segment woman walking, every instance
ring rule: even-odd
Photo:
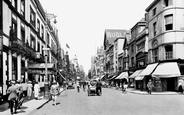
[[[38,82],[35,82],[34,89],[34,96],[36,100],[39,98],[40,86],[39,87]]]
[[[51,86],[50,93],[52,97],[54,107],[56,104],[57,95],[59,94],[59,88],[56,81],[53,81],[52,85]]]
[[[33,87],[30,80],[29,82],[28,80],[27,89],[27,94],[28,100],[31,99],[32,95],[32,87]]]

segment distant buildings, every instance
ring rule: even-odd
[[[125,30],[109,29],[105,30],[103,48],[104,46],[103,68],[104,74],[106,75],[109,82],[113,81],[113,82],[118,84],[122,83],[121,79],[124,78],[123,75],[124,73],[128,72],[128,76],[127,81],[129,82],[129,86],[137,89],[144,90],[148,89],[146,85],[149,79],[152,79],[154,86],[153,91],[177,91],[179,79],[184,79],[184,51],[183,53],[184,45],[184,15],[184,0],[154,0],[146,9],[145,17],[139,21],[129,30]],[[96,66],[92,66],[97,68],[96,65],[98,58],[97,57],[92,59],[95,61],[91,62]],[[98,71],[93,71],[97,73],[92,75],[98,75]]]

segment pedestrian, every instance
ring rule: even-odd
[[[32,95],[32,90],[33,86],[31,82],[32,81],[28,81],[27,86],[27,94],[28,100],[31,99]]]
[[[50,93],[52,97],[54,107],[56,104],[57,95],[59,94],[59,88],[56,81],[54,80],[52,84],[51,85]]]
[[[151,78],[147,84],[148,92],[150,95],[152,92],[153,84],[151,80]]]
[[[23,96],[24,96],[23,92],[23,88],[21,84],[21,81],[19,80],[17,80],[16,85],[18,88],[18,107],[16,108],[20,109],[20,107],[22,104],[24,100]]]
[[[11,86],[8,88],[7,93],[9,94],[8,99],[10,110],[11,114],[14,114],[15,113],[16,115],[17,111],[16,113],[17,109],[18,102],[17,98],[18,100],[18,94],[17,96],[18,92],[18,88],[15,84],[15,82],[13,79],[11,82]]]
[[[35,82],[34,87],[34,96],[36,100],[39,98],[40,86],[39,87],[38,82]]]
[[[127,80],[124,85],[124,93],[128,93],[127,92],[128,85]]]

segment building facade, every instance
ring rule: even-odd
[[[0,43],[1,49],[1,61],[0,65],[1,67],[0,72],[2,75],[0,82],[0,91],[1,95],[6,95],[6,91],[9,85],[8,81],[13,80],[20,80],[22,83],[23,89],[26,90],[26,82],[29,80],[33,82],[39,82],[39,84],[42,88],[44,85],[45,77],[44,72],[32,70],[28,69],[30,65],[44,63],[46,59],[48,63],[57,64],[57,57],[58,39],[57,32],[58,32],[56,28],[54,28],[43,9],[41,4],[40,4],[39,0],[1,0],[0,3],[1,7],[0,8],[0,18],[1,44]],[[47,48],[51,49],[47,53],[42,49]],[[45,55],[49,58],[44,59]],[[52,70],[55,67],[51,66]]]
[[[183,42],[184,34],[184,2],[183,0],[155,0],[146,8],[146,12],[148,13],[148,29],[149,33],[148,52],[148,63],[158,63],[158,65],[155,70],[152,74],[155,86],[154,90],[159,91],[176,91],[177,89],[178,81],[184,73],[183,70],[184,66],[183,68],[184,53],[182,49],[184,49],[184,40]]]

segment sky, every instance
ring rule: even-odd
[[[105,29],[124,29],[129,30],[139,21],[144,18],[145,10],[154,0],[39,0],[42,6],[47,13],[56,15],[57,24],[56,25],[58,32],[59,39],[61,46],[65,51],[68,50],[70,59],[73,59],[76,54],[78,61],[79,65],[82,65],[86,74],[87,74],[91,67],[91,57],[96,55],[97,48],[103,45],[104,35]],[[65,48],[67,43],[69,45],[70,49]]]

